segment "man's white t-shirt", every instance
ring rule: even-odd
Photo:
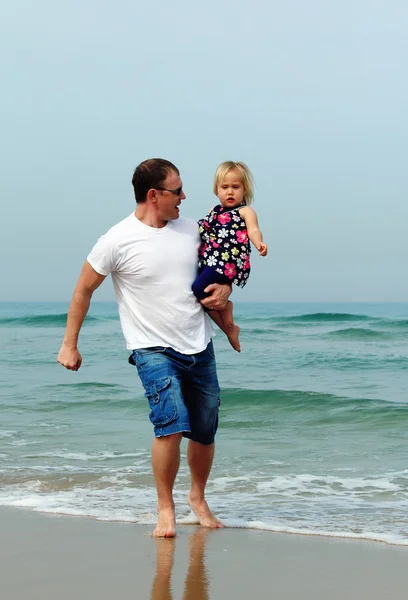
[[[190,287],[196,277],[198,249],[200,242],[197,223],[192,220],[181,217],[174,221],[170,221],[162,228],[153,228],[144,224],[132,214],[113,227],[97,241],[87,258],[90,265],[101,275],[111,274],[117,299],[121,324],[127,347],[131,350],[157,346],[170,347],[181,353],[189,355],[204,351],[214,332],[209,319]]]

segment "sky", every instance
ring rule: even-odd
[[[408,145],[408,4],[403,0],[294,0],[278,1],[208,0],[204,3],[181,0],[144,3],[136,0],[35,0],[3,0],[0,7],[0,136],[1,170],[0,301],[69,301],[84,259],[100,235],[135,209],[131,178],[135,166],[148,157],[163,157],[178,165],[187,197],[180,214],[198,220],[217,202],[211,188],[215,169],[224,160],[244,160],[253,172],[256,185],[254,205],[269,253],[266,259],[253,254],[251,278],[245,289],[233,291],[234,301],[407,301]],[[104,282],[93,298],[103,301],[114,299],[111,282]]]

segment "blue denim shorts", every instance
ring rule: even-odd
[[[192,355],[184,355],[170,348],[156,347],[134,350],[129,359],[130,363],[136,365],[150,408],[149,417],[154,427],[155,436],[160,437],[183,432],[183,436],[205,445],[213,444],[218,425],[218,413],[220,401],[220,390],[218,382],[213,344],[211,340],[205,351]]]

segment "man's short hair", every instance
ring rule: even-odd
[[[132,177],[132,183],[137,204],[145,202],[148,191],[153,188],[161,187],[168,176],[172,171],[179,175],[179,171],[175,165],[169,161],[159,158],[152,158],[144,161],[137,166]]]

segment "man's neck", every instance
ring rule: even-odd
[[[137,219],[146,225],[153,228],[162,228],[167,225],[167,221],[164,221],[158,217],[156,213],[143,204],[141,204],[136,207],[134,214]]]

